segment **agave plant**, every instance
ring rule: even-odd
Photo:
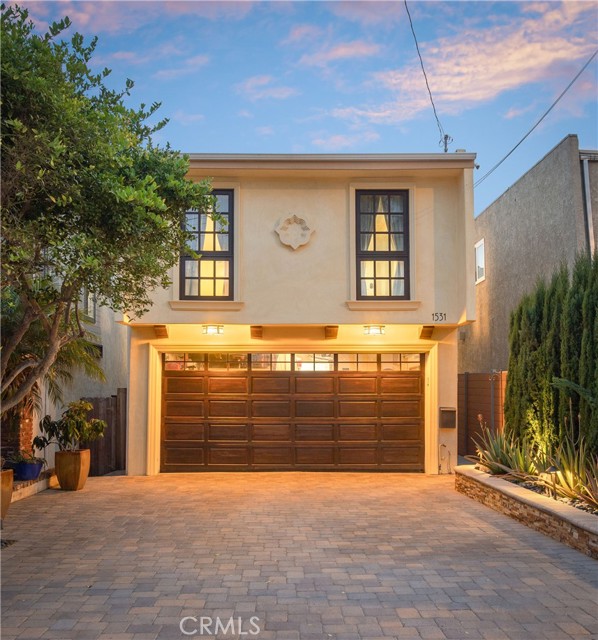
[[[579,496],[579,499],[598,511],[598,458],[595,458],[589,466],[587,467],[584,486]]]
[[[496,433],[492,433],[485,425],[482,425],[482,433],[475,442],[477,455],[474,459],[489,470],[492,475],[510,473],[513,471],[511,464],[513,456],[512,451],[513,443],[513,439],[500,432]]]

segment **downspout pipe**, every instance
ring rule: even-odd
[[[584,211],[586,219],[586,227],[588,235],[588,246],[591,258],[594,257],[596,250],[596,245],[594,231],[591,195],[591,189],[589,171],[589,164],[590,160],[596,160],[597,156],[593,154],[592,155],[588,155],[581,153],[580,156],[582,163],[582,176],[584,191]]]

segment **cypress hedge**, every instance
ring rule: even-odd
[[[525,296],[511,315],[509,339],[510,352],[505,403],[505,423],[507,432],[516,436],[529,438],[548,449],[559,442],[566,434],[576,438],[583,436],[590,449],[598,454],[598,258],[583,254],[578,257],[570,274],[566,266],[561,266],[553,275],[549,282],[539,280],[533,292]]]

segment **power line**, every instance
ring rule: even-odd
[[[474,184],[474,188],[478,186],[504,162],[524,141],[538,126],[558,103],[589,65],[598,53],[598,49],[596,49],[585,64],[558,97],[541,117],[533,126],[513,148],[496,164]]]
[[[441,137],[440,144],[444,146],[444,151],[448,152],[448,145],[453,139],[447,134],[445,133],[438,116],[429,84],[422,57],[420,51],[416,34],[414,28],[410,12],[407,4],[407,0],[404,0],[405,9],[406,9],[417,52],[420,62],[430,100]]]

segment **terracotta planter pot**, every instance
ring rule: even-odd
[[[10,505],[13,491],[13,470],[3,470],[1,473],[1,519],[4,520]]]
[[[55,454],[55,469],[57,478],[62,490],[73,491],[81,490],[85,485],[90,469],[90,449],[83,449],[76,451],[60,451]]]

